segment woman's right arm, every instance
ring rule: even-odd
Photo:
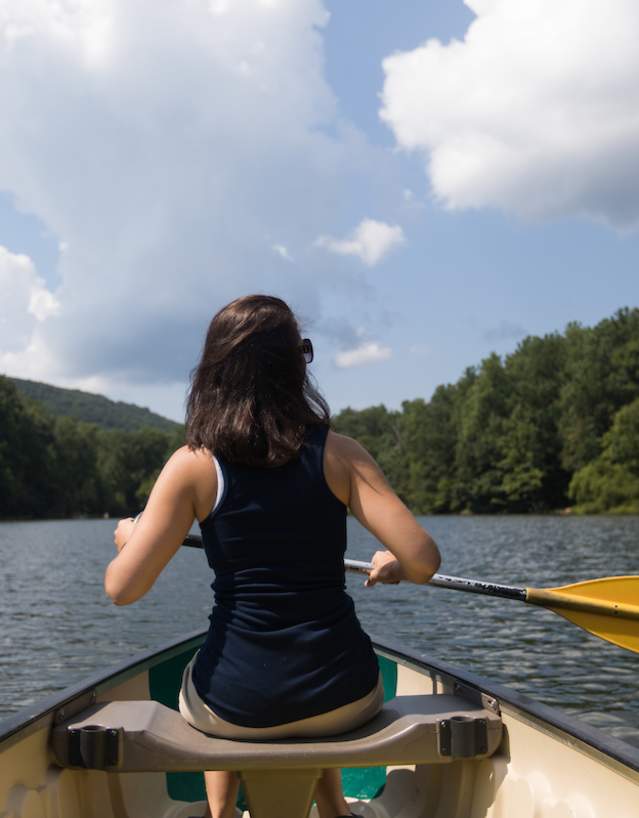
[[[414,516],[390,487],[377,463],[365,449],[353,439],[333,433],[334,451],[342,466],[342,472],[348,479],[348,506],[357,520],[385,545],[390,553],[379,551],[373,557],[373,569],[366,584],[370,586],[378,582],[397,582],[404,579],[419,584],[428,582],[439,567],[441,560],[439,550],[435,542],[417,521]]]

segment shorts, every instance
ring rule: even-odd
[[[192,680],[192,670],[197,652],[184,669],[179,697],[179,710],[184,719],[195,728],[203,732],[220,738],[254,740],[263,740],[285,738],[321,737],[340,734],[355,729],[372,719],[382,708],[384,697],[383,683],[380,673],[376,686],[362,698],[327,712],[303,719],[269,727],[249,727],[233,724],[222,719],[199,697]]]

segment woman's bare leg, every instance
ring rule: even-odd
[[[319,813],[320,818],[338,818],[338,816],[346,816],[350,815],[350,810],[343,794],[340,769],[325,769],[316,786],[315,793],[315,799]]]
[[[227,771],[206,771],[204,774],[209,812],[206,814],[214,818],[234,818],[239,784],[239,777],[236,773]]]
[[[210,818],[234,818],[239,784],[239,776],[235,773],[223,771],[205,771],[205,779]],[[343,795],[341,779],[341,771],[337,769],[326,769],[316,785],[315,796],[320,818],[336,818],[350,815],[350,809]]]

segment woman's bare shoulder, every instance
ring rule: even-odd
[[[350,505],[352,479],[354,474],[361,470],[362,463],[371,463],[374,467],[374,462],[366,450],[353,438],[332,431],[328,433],[324,456],[324,465],[325,477],[331,491],[346,505]]]
[[[163,471],[168,479],[195,493],[196,497],[207,496],[216,489],[217,479],[210,451],[203,448],[193,449],[185,445],[176,450],[169,458]]]
[[[185,445],[181,447],[172,454],[167,463],[167,468],[171,470],[175,479],[183,483],[193,498],[196,515],[199,519],[205,518],[210,512],[217,493],[217,476],[211,452],[203,447],[195,449]]]
[[[372,458],[365,448],[355,439],[345,435],[330,430],[327,439],[327,455],[340,459],[343,462],[349,464],[365,459],[372,460]]]
[[[211,470],[212,457],[211,453],[205,448],[191,448],[187,444],[174,451],[166,464],[170,464],[173,468],[184,472],[185,475],[191,473],[196,475],[204,470]]]

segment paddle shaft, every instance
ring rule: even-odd
[[[479,594],[522,601],[526,601],[526,589],[469,579],[438,574],[434,574],[428,584],[433,586]],[[346,570],[364,573],[369,573],[372,568],[372,563],[347,559],[344,562]]]
[[[522,601],[526,601],[526,589],[492,583],[471,579],[435,574],[428,583],[433,586],[490,596]],[[372,568],[372,564],[368,562],[345,559],[344,564],[346,570],[368,574]],[[202,548],[201,536],[193,535],[188,535],[183,544],[192,547]]]
[[[533,588],[522,588],[451,576],[435,574],[428,583],[433,586],[472,593],[526,602],[541,607],[616,617],[639,621],[639,606],[600,600],[579,599],[556,590],[549,590]],[[368,574],[372,567],[371,563],[345,559],[345,569]]]
[[[639,621],[639,606],[618,603],[611,601],[580,599],[554,590],[510,586],[466,578],[438,574],[434,574],[428,584],[432,586],[482,595],[519,601],[550,609],[595,614]],[[344,563],[346,570],[368,574],[373,566],[368,562],[346,559]],[[202,548],[201,536],[195,535],[188,535],[183,544],[192,547]]]

